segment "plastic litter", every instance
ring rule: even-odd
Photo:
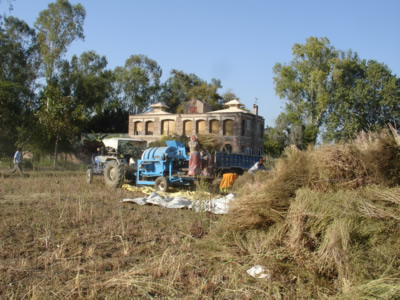
[[[251,276],[255,278],[262,279],[267,279],[271,278],[271,274],[270,274],[268,269],[260,265],[257,265],[247,270],[247,273]]]

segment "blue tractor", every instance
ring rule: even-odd
[[[143,152],[147,147],[147,142],[141,139],[127,138],[116,138],[106,138],[102,140],[105,147],[103,147],[98,155],[93,155],[91,164],[87,170],[86,177],[88,183],[92,183],[93,175],[103,175],[107,186],[115,188],[121,186],[125,178],[134,182],[137,169],[137,161],[141,156]]]

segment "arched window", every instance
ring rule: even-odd
[[[217,134],[218,136],[219,132],[219,121],[217,120],[211,120],[209,126],[209,132],[213,134]]]
[[[162,123],[162,127],[161,134],[167,136],[171,135],[175,133],[175,121],[173,120],[163,120]]]
[[[152,121],[148,121],[147,123],[146,121],[145,134],[146,135],[153,135],[154,131],[154,122]]]
[[[187,120],[183,122],[183,131],[184,135],[189,136],[193,135],[192,134],[192,122],[193,121]]]
[[[203,120],[198,120],[196,123],[196,133],[199,134],[206,134],[206,122]]]
[[[232,120],[224,120],[223,125],[223,135],[226,136],[233,136],[234,128],[234,121]]]
[[[140,121],[138,121],[134,123],[134,135],[142,135],[142,122]]]

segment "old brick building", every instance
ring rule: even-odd
[[[212,111],[210,105],[200,100],[193,99],[187,102],[184,107],[184,113],[180,114],[172,114],[166,111],[167,107],[161,103],[157,103],[151,106],[153,110],[150,112],[129,116],[129,136],[144,139],[149,142],[159,140],[162,136],[176,134],[190,136],[194,134],[205,134],[210,133],[219,135],[223,142],[225,150],[235,153],[239,153],[257,155],[263,155],[264,145],[264,118],[258,115],[258,107],[254,104],[252,113],[242,108],[243,105],[237,100],[233,100],[227,103],[228,108],[216,111]]]

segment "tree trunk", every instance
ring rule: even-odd
[[[56,136],[55,144],[54,157],[54,164],[53,166],[55,170],[57,166],[58,150],[58,145],[59,137],[59,133],[57,133]]]

